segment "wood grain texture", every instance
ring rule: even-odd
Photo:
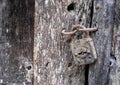
[[[33,43],[34,27],[33,22],[34,24],[34,16],[33,18],[34,12],[34,1],[32,0],[0,0],[0,85],[23,85],[27,84],[28,85],[32,85],[32,79],[31,79],[33,72],[32,58],[33,52]]]
[[[120,49],[120,20],[119,16],[120,10],[120,0],[35,0],[1,0],[0,3],[0,85],[120,85],[119,73],[120,69],[119,65]],[[61,32],[64,27],[67,32],[71,30],[72,25],[79,24],[82,22],[86,27],[92,27],[96,24],[98,31],[95,33],[91,34],[94,42],[97,54],[98,60],[94,63],[86,66],[80,66],[75,64],[70,47],[70,43],[68,43],[70,36],[62,35]],[[81,36],[81,32],[74,37]],[[115,13],[115,6],[116,8],[116,16]],[[116,42],[112,42],[113,39]],[[89,70],[89,75],[88,73]]]
[[[66,36],[61,34],[62,28],[66,28],[67,31],[70,31],[71,26],[75,24],[79,24],[81,20],[88,28],[90,26],[91,16],[90,18],[91,14],[92,1],[90,0],[85,1],[85,0],[41,0],[35,0],[35,17],[34,44],[34,85],[78,85],[84,85],[85,83],[85,66],[78,66],[74,64],[71,51],[70,48],[70,44],[66,42]]]
[[[120,77],[119,79],[120,73],[120,0],[116,0],[115,9],[115,17],[114,30],[114,34],[113,38],[114,42],[112,43],[114,44],[113,47],[114,45],[113,52],[113,53],[115,57],[115,59],[112,64],[110,71],[110,78],[109,85],[120,85]]]
[[[94,0],[94,9],[93,16],[92,25],[96,24],[96,25],[98,29],[98,30],[95,34],[94,36],[93,34],[93,38],[95,45],[98,58],[98,60],[93,64],[89,66],[89,85],[108,85],[109,77],[110,61],[111,46],[112,40],[112,34],[114,23],[114,7],[115,1],[113,0]]]

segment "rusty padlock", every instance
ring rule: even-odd
[[[85,32],[85,36],[83,38],[79,39],[74,38],[71,42],[70,44],[72,53],[73,54],[73,58],[76,64],[79,65],[91,64],[92,63],[97,59],[97,56],[94,44],[92,39],[89,35],[90,30],[91,31],[95,31],[98,29],[96,28],[86,28],[82,25],[76,25],[72,27],[72,31],[70,32],[65,32],[65,30],[62,31],[63,34],[74,34],[78,31],[80,31]]]

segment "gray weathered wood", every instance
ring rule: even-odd
[[[97,28],[98,26],[98,30],[93,37],[97,53],[98,59],[95,63],[89,66],[89,77],[88,79],[89,85],[108,85],[109,77],[110,62],[110,58],[112,38],[112,32],[114,24],[114,5],[115,1],[113,0],[94,0],[94,8],[92,24],[94,25],[96,23]]]
[[[109,85],[120,85],[120,77],[119,79],[120,73],[120,0],[116,0],[115,9],[115,17],[114,30],[113,41],[114,39],[113,46],[113,53],[116,58],[117,59],[113,61],[110,71],[110,78]]]
[[[119,17],[120,10],[119,4],[120,6],[120,0],[35,0],[1,0],[0,3],[0,85],[120,85],[119,73],[120,69],[119,65],[120,49],[120,29],[119,22],[120,18]],[[88,27],[94,26],[96,23],[96,27],[98,27],[98,31],[94,34],[95,33],[91,34],[94,41],[98,59],[95,63],[89,65],[89,68],[85,66],[79,66],[74,63],[72,53],[70,47],[70,43],[68,43],[70,36],[63,35],[61,34],[62,28],[65,28],[68,32],[72,26],[76,24],[80,24],[81,20],[85,26]],[[114,10],[116,5],[116,14],[115,16]],[[116,61],[115,59],[116,56]]]
[[[34,35],[35,33],[34,40],[34,85],[78,85],[84,85],[85,83],[85,67],[83,66],[78,66],[73,63],[73,61],[69,43],[68,44],[65,40],[66,36],[61,34],[62,28],[66,28],[67,31],[70,31],[71,26],[75,24],[79,24],[81,20],[88,28],[90,26],[91,18],[91,10],[90,10],[92,7],[92,0],[86,0],[88,1],[82,0],[35,0],[35,30]],[[75,7],[76,8],[72,9],[74,5]],[[73,1],[73,5],[71,4]]]
[[[33,44],[34,26],[33,27],[34,20],[34,1],[32,0],[0,0],[0,85],[23,85],[27,84],[28,85],[32,85],[32,79],[33,69],[32,62],[33,48]]]

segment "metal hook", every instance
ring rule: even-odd
[[[62,30],[62,34],[71,35],[77,32],[77,30],[74,30],[70,32],[66,32],[65,30]]]
[[[81,25],[73,25],[72,30],[73,31],[67,32],[64,30],[62,30],[62,34],[70,35],[76,33],[78,31],[86,32],[88,35],[90,31],[97,31],[99,29],[95,28],[86,28],[85,26]]]

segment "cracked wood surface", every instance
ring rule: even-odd
[[[113,35],[114,33],[113,38],[114,42],[113,43],[113,53],[116,59],[117,60],[113,61],[113,63],[111,67],[110,74],[110,78],[109,85],[120,85],[120,77],[119,79],[120,73],[120,0],[116,0],[115,7],[115,18],[114,27],[114,31]]]
[[[89,85],[108,85],[109,81],[109,77],[110,63],[111,52],[112,46],[111,47],[112,39],[112,34],[114,23],[114,7],[115,1],[113,0],[94,0],[94,9],[92,23],[93,26],[95,22],[96,24],[96,25],[98,29],[98,30],[95,34],[94,36],[93,34],[93,38],[95,45],[98,58],[98,60],[93,64],[89,65],[89,77],[88,79]]]
[[[32,60],[33,48],[33,38],[34,28],[33,23],[34,17],[33,19],[34,11],[34,1],[30,0],[0,0],[0,85],[23,85],[27,84],[28,85],[32,85],[32,79],[31,79],[33,72]]]
[[[1,0],[0,3],[0,84],[5,85],[36,85],[88,85],[119,85],[119,70],[120,44],[120,40],[119,33],[120,35],[119,16],[120,10],[119,6],[120,2],[119,0],[35,0],[10,0],[12,1],[6,0]],[[99,30],[95,33],[91,34],[94,41],[98,59],[95,63],[89,65],[89,69],[85,66],[78,66],[74,63],[72,54],[70,48],[70,44],[67,42],[69,37],[61,34],[62,28],[64,28],[69,32],[72,25],[78,24],[82,21],[86,27],[90,27],[95,25],[95,23]],[[116,16],[114,12],[116,6]],[[90,70],[88,74],[86,70]],[[34,69],[34,77],[33,74],[33,67]],[[112,42],[113,39],[116,42]],[[35,4],[35,9],[33,8]],[[34,55],[32,54],[34,50]],[[116,1],[116,5],[115,2]]]
[[[88,28],[90,26],[91,18],[91,10],[90,10],[92,7],[92,0],[86,0],[88,1],[82,0],[75,0],[77,1],[71,0],[35,0],[35,26],[34,35],[35,33],[34,40],[34,81],[34,85],[40,85],[38,84],[45,85],[84,85],[85,83],[85,66],[78,66],[73,63],[73,60],[70,48],[70,44],[66,42],[66,36],[61,34],[62,28],[66,28],[67,31],[69,31],[72,25],[79,24],[81,20]]]

